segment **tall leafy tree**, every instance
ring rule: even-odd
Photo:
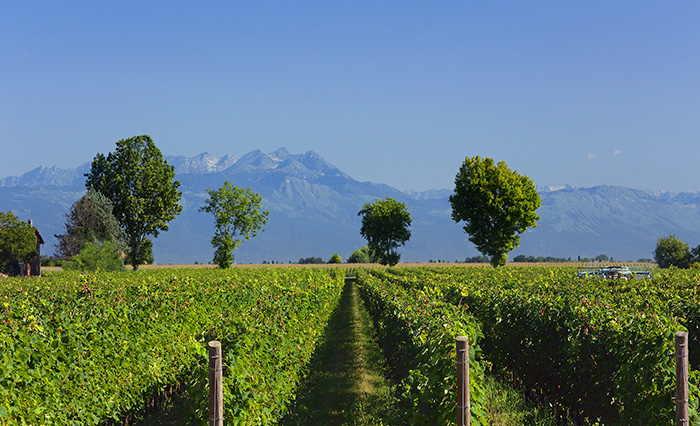
[[[234,186],[227,180],[217,191],[207,189],[209,196],[204,206],[200,210],[214,215],[215,223],[215,234],[211,241],[215,249],[214,262],[222,268],[230,267],[234,258],[232,251],[238,248],[242,244],[242,239],[235,236],[240,236],[248,240],[257,235],[257,230],[262,230],[268,219],[269,211],[262,211],[262,199],[258,193],[252,192],[250,188],[242,189]]]
[[[537,226],[536,222],[539,218],[535,211],[540,207],[541,201],[534,184],[530,178],[510,170],[503,160],[496,165],[492,159],[476,157],[471,158],[467,157],[456,175],[454,192],[449,198],[452,208],[452,217],[455,222],[463,221],[465,224],[463,228],[479,251],[490,258],[491,265],[495,267],[505,265],[508,253],[519,245],[519,236],[528,228]]]
[[[680,268],[689,268],[691,261],[691,251],[688,244],[679,239],[677,236],[672,234],[667,237],[659,238],[654,252],[654,257],[656,262],[660,268],[666,268],[673,266]]]
[[[126,237],[117,220],[114,216],[112,203],[103,194],[89,187],[86,194],[73,204],[66,216],[65,233],[61,235],[54,235],[57,239],[56,248],[59,257],[67,260],[79,254],[87,243],[110,242],[117,251],[126,250],[125,241]]]
[[[372,203],[366,203],[358,214],[362,219],[361,234],[368,242],[369,249],[374,254],[381,264],[392,266],[399,262],[400,256],[397,249],[408,241],[411,235],[409,228],[411,221],[410,215],[406,208],[406,204],[388,197],[382,200],[377,199]]]
[[[99,152],[93,161],[90,172],[86,176],[86,187],[92,187],[106,196],[113,204],[113,212],[126,234],[129,260],[135,271],[144,258],[140,253],[145,240],[151,235],[157,237],[161,231],[167,231],[169,222],[181,212],[182,208],[179,203],[182,193],[178,190],[180,183],[175,179],[174,167],[168,164],[150,136],[142,135],[118,141],[114,152],[109,153],[107,157]]]
[[[18,273],[18,269],[17,262],[30,262],[37,254],[37,238],[33,227],[27,223],[20,221],[10,210],[6,213],[0,212],[0,271],[4,271],[10,273]]]

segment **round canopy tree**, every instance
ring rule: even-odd
[[[378,199],[371,203],[366,203],[358,214],[362,217],[361,235],[368,241],[368,247],[382,265],[392,266],[398,263],[400,256],[396,249],[410,239],[411,233],[408,228],[412,222],[405,204],[388,197],[382,201]]]
[[[688,244],[679,239],[677,236],[672,234],[667,237],[657,239],[657,245],[654,251],[654,259],[660,268],[668,268],[672,266],[680,268],[687,268],[690,266],[691,258],[691,251]]]
[[[129,260],[135,271],[143,258],[140,252],[148,235],[158,236],[160,231],[167,231],[169,222],[181,212],[182,208],[178,203],[182,193],[178,190],[180,182],[174,179],[174,168],[164,160],[160,151],[155,145],[151,137],[146,134],[118,141],[116,145],[116,151],[111,153],[106,157],[99,152],[92,163],[90,172],[86,176],[86,187],[92,187],[108,198],[113,203],[113,213],[125,232],[129,253]]]
[[[492,159],[476,157],[471,158],[467,157],[456,176],[454,193],[449,197],[452,208],[452,217],[455,222],[465,221],[464,229],[470,240],[482,254],[489,256],[491,265],[495,267],[505,265],[508,253],[519,245],[519,236],[528,228],[537,226],[536,222],[539,218],[535,211],[540,207],[541,201],[534,184],[530,178],[510,170],[503,160],[496,165]]]

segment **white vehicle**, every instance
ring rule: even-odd
[[[652,278],[652,273],[651,268],[647,267],[610,266],[592,267],[579,267],[577,273],[578,277],[585,278],[597,278],[620,279],[628,280],[629,279],[648,279]]]

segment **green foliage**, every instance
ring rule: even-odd
[[[481,255],[479,256],[468,257],[463,261],[466,263],[489,263],[489,258],[485,256]]]
[[[113,214],[113,207],[108,198],[91,187],[82,197],[71,206],[70,211],[66,215],[65,234],[55,236],[57,240],[56,247],[58,257],[67,260],[80,253],[86,243],[108,241],[121,250],[126,250],[125,239],[127,238]]]
[[[367,246],[363,246],[362,248],[354,251],[348,258],[348,263],[378,263],[378,259],[371,249]]]
[[[491,158],[482,159],[477,156],[472,158],[466,157],[455,179],[455,191],[449,198],[452,208],[452,219],[456,222],[465,221],[464,230],[480,252],[490,257],[494,267],[505,265],[508,253],[519,245],[519,237],[528,227],[537,227],[536,222],[539,218],[535,212],[540,207],[541,201],[534,184],[529,177],[520,175],[515,171],[511,171],[502,160],[496,166]]]
[[[63,268],[67,270],[90,271],[88,272],[102,271],[107,272],[120,271],[124,270],[124,265],[121,256],[122,252],[110,241],[98,241],[94,243],[88,241],[78,255],[73,256],[71,260],[64,262]]]
[[[342,258],[337,254],[339,253],[334,253],[330,258],[328,261],[329,264],[338,264],[342,263]]]
[[[697,292],[700,281],[700,270],[695,263],[690,269],[683,269],[673,268],[663,269],[655,273],[653,281],[659,297],[663,294],[674,315],[683,320],[688,332],[689,346],[689,365],[697,370],[700,365],[700,351],[693,349],[700,347],[700,303]]]
[[[0,212],[0,271],[12,272],[15,273],[13,266],[16,266],[17,262],[28,262],[37,255],[36,244],[37,246],[37,239],[34,229],[27,222],[21,222],[10,210],[6,213]]]
[[[262,199],[258,193],[251,192],[250,188],[242,189],[231,185],[227,180],[222,187],[215,191],[207,189],[209,196],[204,207],[200,207],[200,211],[208,212],[214,215],[216,232],[210,243],[216,248],[214,260],[221,268],[227,268],[231,266],[234,258],[232,252],[241,245],[242,239],[235,238],[238,234],[247,240],[257,235],[257,230],[262,230],[268,219],[269,211],[262,211]]]
[[[527,256],[522,254],[514,257],[511,261],[518,263],[525,263],[523,262],[532,263],[558,263],[571,262],[571,258],[561,258],[546,256],[547,257],[541,256],[536,257],[534,256]]]
[[[366,203],[358,214],[362,219],[361,235],[368,241],[368,246],[376,256],[381,264],[392,266],[398,263],[400,258],[397,248],[409,240],[411,233],[408,228],[412,222],[405,204],[388,197],[382,201],[378,199],[371,203]]]
[[[128,256],[135,271],[143,258],[140,254],[141,246],[149,235],[157,237],[161,231],[167,231],[169,222],[181,212],[182,208],[179,203],[182,193],[178,190],[180,182],[175,180],[174,168],[164,160],[160,151],[148,134],[118,141],[115,150],[106,157],[99,152],[92,163],[90,172],[86,176],[86,188],[92,187],[103,194],[112,202],[114,215],[125,232],[129,251]]]
[[[206,345],[209,340],[222,341],[224,368],[224,414],[227,424],[250,425],[276,424],[293,398],[306,368],[331,314],[337,305],[343,285],[343,275],[320,269],[275,269],[181,270],[145,271],[134,274],[114,273],[82,274],[63,272],[38,280],[5,279],[0,289],[0,418],[0,424],[71,425],[132,424],[140,411],[166,389],[180,386],[192,399],[184,424],[206,424],[208,416],[208,362]]]
[[[306,258],[300,258],[298,262],[296,263],[301,264],[323,264],[325,263],[322,258],[318,257],[308,257]]]
[[[43,267],[58,267],[62,266],[63,262],[61,259],[59,259],[46,255],[41,255],[40,261],[40,265]]]
[[[689,245],[681,240],[676,236],[672,234],[667,237],[659,238],[654,252],[654,257],[656,262],[660,268],[667,268],[673,266],[680,268],[687,268],[690,266],[691,256]]]

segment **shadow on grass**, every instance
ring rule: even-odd
[[[491,426],[556,426],[568,423],[557,421],[554,409],[550,407],[531,402],[527,402],[525,396],[519,391],[504,381],[498,380],[495,376],[488,374],[485,377],[485,386],[489,399],[486,408],[488,413]]]

